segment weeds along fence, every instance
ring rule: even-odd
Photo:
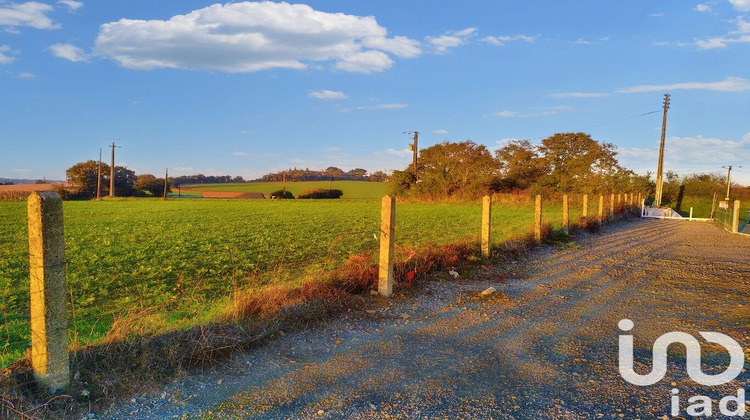
[[[564,240],[566,233],[578,228],[597,229],[601,224],[635,209],[635,194],[573,195],[535,201],[535,206],[504,202],[505,196],[486,197],[481,205],[399,204],[387,196],[379,207],[371,203],[352,205],[325,202],[248,204],[239,202],[197,200],[190,211],[179,201],[141,201],[70,203],[63,221],[62,204],[53,192],[33,193],[28,204],[28,232],[17,225],[26,209],[15,208],[15,216],[0,219],[0,279],[2,283],[2,365],[11,367],[0,378],[4,394],[13,385],[71,389],[87,382],[86,398],[109,398],[116,381],[96,369],[118,371],[125,364],[136,373],[160,377],[185,367],[211,363],[223,354],[269,337],[286,321],[275,314],[301,319],[330,310],[306,304],[316,300],[337,308],[358,304],[362,298],[347,298],[372,289],[386,295],[424,279],[427,273],[439,268],[460,268],[473,263],[491,263],[508,254],[519,253],[540,242]],[[23,405],[24,400],[7,394],[0,402],[12,412]],[[109,379],[98,391],[91,388],[97,377]],[[245,209],[238,213],[216,211],[217,207]],[[73,372],[84,379],[69,382]],[[275,209],[269,214],[261,210],[269,206]],[[140,217],[128,217],[125,208]],[[18,244],[30,244],[27,253]],[[46,205],[60,209],[47,211]]]

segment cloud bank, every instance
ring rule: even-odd
[[[317,11],[307,5],[267,2],[216,4],[165,20],[140,20],[124,19],[102,25],[94,45],[95,54],[113,59],[122,67],[143,70],[167,68],[218,71],[232,73],[244,73],[276,68],[301,70],[309,68],[312,64],[329,63],[336,69],[351,72],[371,73],[387,70],[394,65],[393,56],[403,58],[416,57],[422,53],[419,42],[402,36],[388,37],[388,30],[377,23],[375,18]]]

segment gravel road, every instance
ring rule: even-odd
[[[140,396],[96,417],[117,419],[190,418],[351,418],[355,419],[414,418],[577,419],[617,418],[638,419],[669,418],[671,389],[679,389],[684,419],[689,396],[706,395],[718,400],[743,388],[750,392],[750,374],[746,371],[727,385],[703,388],[685,374],[684,350],[676,346],[665,380],[644,388],[626,383],[618,373],[618,321],[627,317],[635,322],[636,369],[643,374],[651,369],[651,345],[658,336],[671,331],[683,331],[698,337],[698,331],[719,331],[738,340],[750,360],[750,236],[729,234],[712,223],[640,220],[608,226],[601,235],[580,234],[572,245],[560,250],[549,247],[537,251],[525,261],[480,271],[470,280],[431,282],[418,292],[389,299],[371,298],[363,310],[349,313],[318,328],[286,335],[263,347],[252,350],[208,372],[183,378],[152,394]],[[726,353],[704,344],[704,372],[721,372],[728,363]],[[484,297],[478,293],[493,285],[499,292]],[[718,418],[718,403],[714,403],[714,417]]]

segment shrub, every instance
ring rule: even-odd
[[[314,190],[308,190],[301,192],[298,196],[299,199],[337,199],[343,196],[343,191],[338,189],[316,189]]]
[[[271,193],[270,196],[271,199],[293,199],[295,198],[293,194],[291,192],[282,190],[278,190]]]

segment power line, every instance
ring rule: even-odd
[[[607,125],[630,120],[661,112],[663,110],[656,110],[648,112],[619,119],[597,124],[596,125],[588,126],[580,131],[587,131],[592,128],[595,128]],[[530,141],[542,139],[546,138],[548,136],[542,136],[540,137],[521,139],[523,141]]]
[[[588,127],[587,129],[594,128],[610,124],[612,124],[637,118],[657,113],[662,112],[662,110],[654,110],[656,111],[652,111],[641,114],[628,117],[603,123]]]

